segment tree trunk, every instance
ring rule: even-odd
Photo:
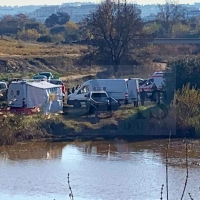
[[[119,61],[115,59],[114,61],[113,59],[113,65],[114,75],[117,76],[117,74],[119,66]]]

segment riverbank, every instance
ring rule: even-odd
[[[131,105],[123,106],[118,110],[112,113],[107,113],[101,114],[97,117],[94,115],[87,115],[84,107],[80,109],[74,109],[68,106],[66,106],[63,114],[54,114],[43,116],[45,115],[40,114],[25,116],[14,115],[10,114],[1,116],[2,123],[0,127],[1,134],[0,135],[0,144],[12,144],[16,142],[34,140],[53,141],[51,142],[60,141],[89,140],[96,140],[118,138],[130,139],[145,138],[152,138],[169,137],[169,133],[173,137],[185,137],[187,134],[187,130],[177,133],[175,114],[174,111],[167,108],[163,105],[155,105],[153,104],[146,107],[135,108]]]

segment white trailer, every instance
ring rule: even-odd
[[[63,111],[62,90],[62,86],[60,85],[55,85],[45,81],[28,81],[24,80],[26,81],[14,81],[10,83],[7,94],[7,98],[9,107],[14,108],[24,108],[28,109],[33,108],[39,108],[45,113],[53,113]]]

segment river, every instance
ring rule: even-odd
[[[166,161],[165,157],[166,153],[167,139],[154,140],[135,142],[126,142],[122,140],[89,142],[65,143],[49,143],[39,142],[23,143],[10,146],[6,146],[0,147],[1,156],[0,163],[0,199],[11,200],[69,200],[68,173],[70,174],[70,182],[75,200],[157,200],[161,198],[161,187],[164,183],[163,194],[163,199],[166,199]],[[186,152],[183,140],[171,140],[169,151],[168,177],[169,183],[169,200],[181,199],[186,177],[185,156]],[[199,199],[200,194],[199,190],[200,186],[200,141],[196,140],[188,141],[188,166],[189,174],[184,199],[190,199],[188,193],[191,193],[192,198]]]

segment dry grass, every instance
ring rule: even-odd
[[[81,55],[80,54],[86,50],[87,48],[86,46],[78,45],[59,45],[47,44],[41,43],[43,44],[35,43],[26,43],[18,40],[14,40],[10,39],[11,40],[0,40],[0,55],[1,57],[10,56],[48,56],[63,55],[76,57]]]

